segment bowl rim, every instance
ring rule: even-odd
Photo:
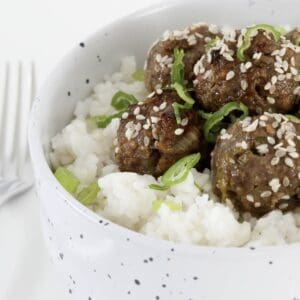
[[[127,228],[111,221],[97,214],[90,209],[84,206],[63,188],[56,179],[47,161],[39,135],[38,120],[39,108],[42,104],[41,97],[43,91],[57,71],[65,62],[70,57],[76,52],[78,47],[73,46],[54,66],[38,90],[37,94],[30,113],[30,117],[28,125],[28,140],[32,164],[34,172],[35,178],[40,178],[44,181],[54,190],[61,201],[64,201],[79,214],[91,222],[102,226],[98,221],[111,224],[105,228],[113,239],[124,240],[124,237],[136,245],[141,244],[154,248],[158,250],[168,251],[176,249],[176,253],[180,255],[194,255],[198,256],[203,255],[220,255],[226,258],[231,257],[235,259],[239,259],[245,256],[254,255],[279,255],[290,250],[292,251],[299,249],[300,242],[275,246],[235,247],[196,245],[198,244],[177,243],[172,241],[155,238]],[[113,26],[117,26],[129,19],[150,14],[155,14],[156,11],[166,10],[172,7],[179,7],[187,3],[180,0],[168,0],[150,5],[127,14],[108,23],[103,26],[83,40],[86,44],[92,42],[96,37],[101,35]],[[200,3],[196,0],[188,0],[189,3]]]

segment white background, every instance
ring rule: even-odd
[[[69,0],[0,0],[0,72],[3,71],[5,61],[14,64],[18,61],[26,62],[35,61],[38,73],[38,83],[41,83],[57,61],[71,48],[102,26],[117,18],[135,10],[154,3],[159,0],[106,0],[87,0],[83,1]],[[0,208],[0,300],[62,300],[66,299],[59,283],[59,279],[50,261],[42,238],[39,220],[39,203],[32,192],[11,202]]]

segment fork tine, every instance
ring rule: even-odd
[[[22,136],[21,132],[22,124],[22,117],[21,113],[23,109],[22,96],[23,89],[22,82],[22,71],[23,67],[21,62],[19,62],[17,68],[17,91],[15,107],[16,109],[15,116],[14,121],[15,119],[14,126],[14,133],[13,137],[14,145],[12,153],[12,157],[14,161],[15,165],[14,172],[13,176],[19,175],[20,166],[21,162],[21,147],[22,143],[21,142]]]
[[[2,105],[2,109],[0,121],[1,122],[0,133],[0,139],[1,143],[0,152],[0,177],[4,177],[5,159],[7,146],[5,142],[6,140],[6,135],[7,133],[5,127],[7,122],[8,104],[8,100],[7,102],[9,91],[9,87],[10,81],[9,83],[10,73],[10,67],[9,63],[6,63],[5,68],[5,74],[3,94]]]
[[[30,67],[30,94],[29,92],[30,98],[28,102],[29,106],[28,108],[27,106],[25,123],[26,125],[26,131],[27,133],[27,130],[30,112],[34,99],[36,95],[36,67],[34,62],[31,62]],[[26,139],[26,145],[24,153],[25,153],[24,160],[25,165],[26,163],[30,157],[29,152],[29,148],[27,144],[27,138]],[[25,132],[26,138],[27,136],[27,135]]]

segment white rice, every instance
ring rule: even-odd
[[[284,214],[280,211],[276,210],[259,219],[244,215],[244,222],[238,222],[239,215],[231,206],[218,202],[216,196],[212,192],[209,169],[201,173],[194,168],[190,173],[186,181],[163,192],[150,189],[148,185],[157,182],[154,176],[120,172],[114,160],[114,142],[120,120],[114,119],[106,129],[91,129],[85,120],[87,117],[102,114],[110,114],[114,111],[110,104],[112,96],[119,90],[135,95],[137,99],[142,100],[146,98],[147,94],[143,83],[134,81],[131,76],[136,68],[135,58],[131,57],[125,57],[122,62],[120,72],[107,77],[95,87],[91,96],[77,104],[75,111],[75,119],[51,140],[53,151],[50,155],[52,167],[65,166],[79,178],[83,186],[98,181],[101,191],[98,195],[99,206],[95,209],[97,213],[121,225],[148,235],[163,239],[192,244],[218,246],[254,246],[288,244],[300,241],[300,210]],[[152,203],[157,200],[164,200],[173,201],[182,205],[182,211],[173,212],[164,203],[157,212],[153,211]],[[201,187],[202,191],[196,187],[195,182]]]

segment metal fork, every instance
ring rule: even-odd
[[[27,192],[33,185],[33,176],[31,175],[29,153],[27,142],[27,126],[29,113],[35,94],[36,88],[35,67],[34,63],[26,64],[19,62],[15,64],[6,63],[2,83],[3,98],[0,97],[0,188],[0,205],[7,201]]]

